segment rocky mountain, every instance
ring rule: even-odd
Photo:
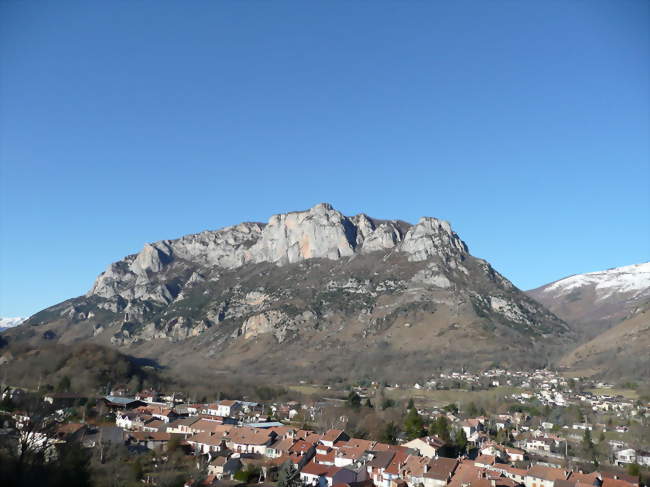
[[[424,216],[417,224],[372,218],[365,215],[345,216],[328,204],[319,204],[308,210],[271,216],[268,223],[248,223],[145,245],[142,251],[112,264],[99,277],[86,295],[71,299],[34,314],[24,325],[9,332],[8,341],[29,343],[93,341],[127,350],[130,355],[157,359],[161,364],[191,373],[249,374],[281,380],[366,377],[409,380],[427,377],[437,369],[463,366],[474,369],[492,365],[524,367],[546,365],[562,345],[573,342],[573,333],[565,323],[515,287],[485,261],[471,256],[466,245],[445,221]]]
[[[11,328],[19,325],[27,319],[23,317],[13,317],[11,318],[0,318],[0,332],[1,332],[9,328]]]
[[[650,262],[571,276],[529,291],[528,294],[576,329],[584,341],[588,341],[637,313],[650,299]]]

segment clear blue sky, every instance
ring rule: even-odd
[[[87,291],[95,278],[109,263],[141,249],[144,243],[250,220],[265,221],[273,213],[306,208],[327,200],[344,213],[416,221],[422,214],[448,219],[476,256],[485,258],[517,285],[526,289],[572,274],[650,260],[649,1],[320,1],[194,1],[32,2],[0,1],[0,316],[25,315]]]

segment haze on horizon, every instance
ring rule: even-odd
[[[347,215],[360,214],[416,222],[421,215],[448,219],[474,255],[485,259],[522,289],[530,289],[569,275],[650,261],[650,101],[648,1],[601,1],[561,3],[466,2],[461,4],[331,2],[140,2],[128,4],[67,1],[53,3],[1,2],[0,12],[0,317],[28,315],[65,299],[85,293],[108,264],[141,249],[145,243],[248,221],[265,221],[274,213],[303,210],[325,200]]]

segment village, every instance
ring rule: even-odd
[[[258,402],[241,399],[223,399],[197,403],[182,393],[163,393],[152,390],[132,392],[122,386],[112,388],[108,394],[93,398],[70,392],[47,392],[40,397],[48,415],[40,415],[40,429],[29,411],[3,408],[3,439],[15,438],[17,448],[41,449],[49,459],[73,443],[91,451],[116,445],[128,451],[127,465],[137,465],[136,482],[149,485],[162,485],[161,469],[175,452],[177,474],[183,476],[184,485],[223,486],[276,483],[284,487],[291,478],[295,485],[330,487],[343,485],[373,487],[581,487],[585,485],[608,487],[641,487],[650,466],[650,453],[641,447],[646,444],[650,404],[615,394],[614,386],[567,379],[551,371],[518,371],[492,370],[477,374],[462,372],[443,373],[422,385],[380,385],[372,381],[351,387],[338,397],[332,386],[319,386],[332,397]],[[468,390],[495,390],[507,386],[508,409],[487,410],[479,403],[452,402],[441,407],[433,406],[417,393],[456,387]],[[394,412],[404,422],[390,421],[377,436],[356,428],[351,419],[378,409]],[[2,404],[20,403],[21,388],[4,388]],[[417,398],[406,403],[391,399],[397,390]],[[380,388],[384,402],[377,403]]]

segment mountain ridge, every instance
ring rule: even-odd
[[[278,377],[353,375],[401,377],[426,374],[438,368],[470,363],[476,367],[492,365],[535,366],[549,364],[559,348],[573,340],[573,331],[561,320],[519,290],[486,261],[472,256],[465,244],[446,221],[424,216],[415,225],[397,220],[379,220],[363,214],[347,217],[324,202],[307,210],[270,216],[268,223],[246,223],[146,244],[142,251],[110,264],[85,295],[59,303],[31,316],[25,325],[8,336],[15,342],[25,341],[30,343],[91,341],[127,350],[134,355],[151,356],[171,366],[190,368],[204,362],[209,369],[236,372],[261,369]]]
[[[650,262],[636,264],[569,276],[528,291],[527,294],[541,303],[558,316],[568,322],[587,340],[594,338],[633,314],[637,308],[650,298]]]

